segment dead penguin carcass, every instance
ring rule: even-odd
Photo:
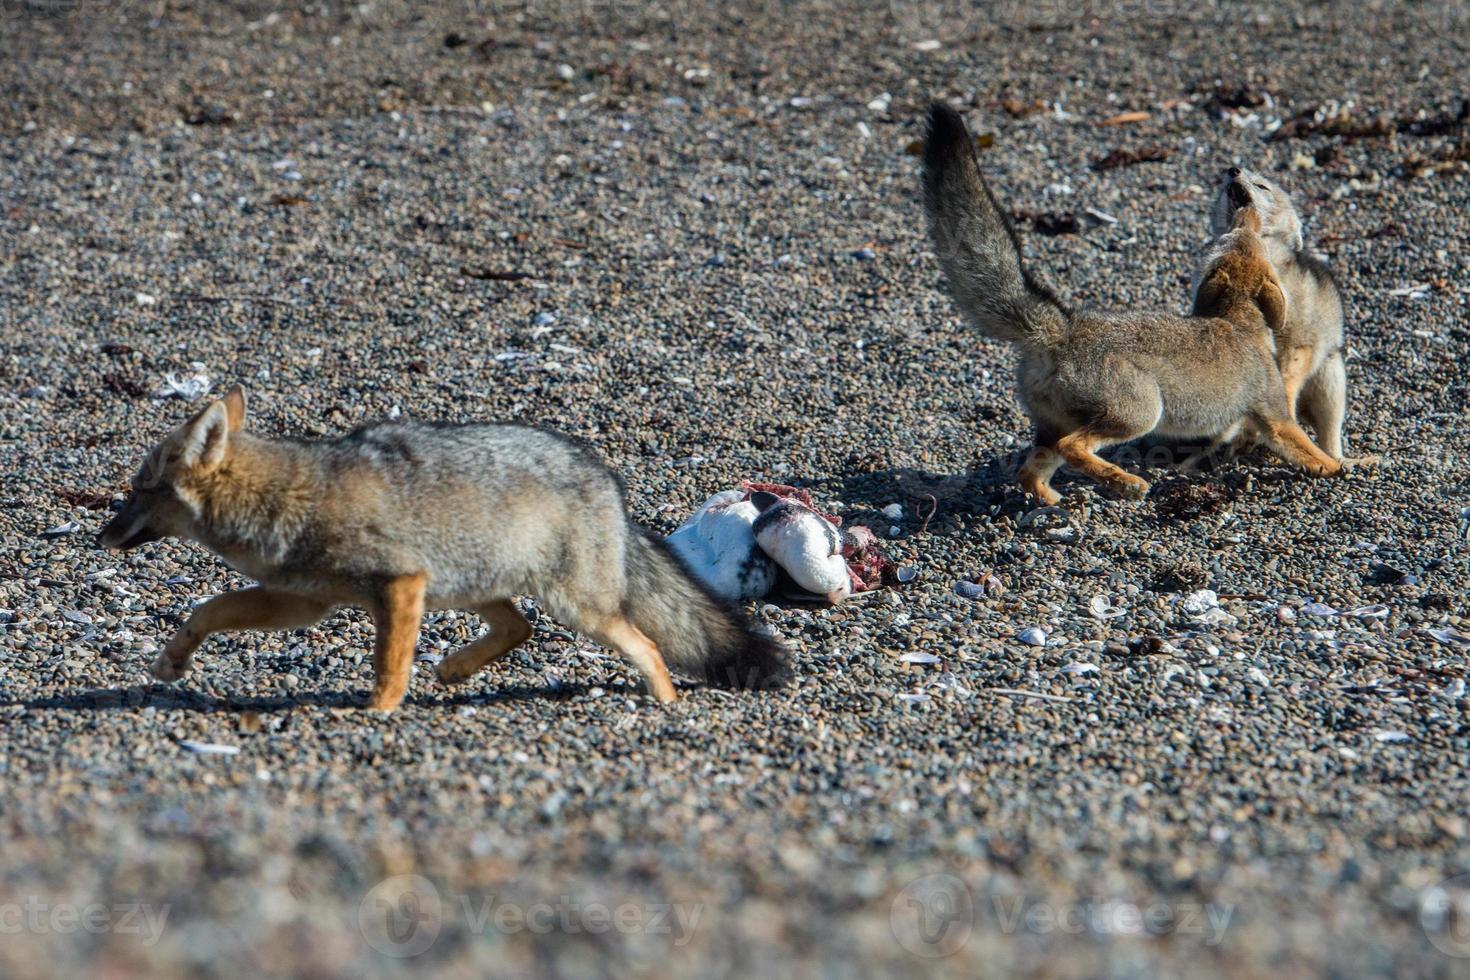
[[[769,593],[776,580],[777,570],[771,557],[758,546],[754,525],[762,515],[760,509],[739,490],[728,490],[713,495],[667,539],[669,546],[697,578],[716,595],[727,600],[740,600],[763,597]]]
[[[801,589],[826,597],[831,603],[837,603],[851,595],[852,580],[844,553],[843,535],[831,522],[811,508],[792,498],[783,498],[765,490],[752,493],[749,503],[760,512],[753,525],[754,536],[761,549],[779,565]]]

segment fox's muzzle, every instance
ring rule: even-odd
[[[132,500],[129,500],[112,520],[102,528],[97,537],[97,544],[105,549],[126,551],[146,543],[160,539],[164,535],[149,526],[146,515],[139,513]]]
[[[1252,202],[1250,191],[1238,177],[1234,177],[1227,187],[1227,195],[1233,207],[1237,209],[1249,206]]]

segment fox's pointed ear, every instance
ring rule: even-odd
[[[1283,292],[1274,278],[1268,278],[1262,284],[1256,295],[1256,302],[1262,313],[1269,329],[1274,333],[1283,330],[1287,313],[1287,301]]]
[[[1228,273],[1216,269],[1198,286],[1193,307],[1193,316],[1217,316],[1220,311],[1222,294],[1229,281]]]
[[[215,401],[183,427],[180,440],[180,462],[189,467],[206,471],[213,470],[224,460],[232,430],[230,412],[224,398]]]
[[[240,431],[243,426],[246,414],[246,407],[245,394],[241,386],[235,385],[221,399],[228,413],[229,431],[233,433]]]

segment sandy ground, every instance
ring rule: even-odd
[[[1467,750],[1467,317],[1467,15],[1463,5],[1078,3],[873,5],[556,3],[299,5],[0,0],[0,934],[0,975],[493,975],[1467,975]],[[709,493],[760,476],[806,486],[827,509],[879,529],[916,581],[830,610],[776,603],[756,610],[789,644],[799,683],[779,695],[730,695],[685,684],[680,704],[661,710],[606,652],[542,619],[533,642],[464,689],[445,691],[421,668],[405,708],[387,720],[350,711],[371,684],[370,625],[348,610],[307,631],[217,638],[183,685],[151,684],[145,665],[195,601],[241,581],[201,548],[165,541],[118,557],[93,549],[92,536],[146,446],[203,401],[154,395],[202,373],[216,389],[243,382],[259,432],[322,435],[385,416],[532,420],[586,438],[626,477],[637,519],[666,531]],[[1294,193],[1347,298],[1351,449],[1384,455],[1380,470],[1313,483],[1260,454],[1193,476],[1174,472],[1164,452],[1119,454],[1156,485],[1137,505],[1063,478],[1065,513],[1032,514],[1010,471],[1030,432],[1010,390],[1011,350],[968,334],[944,291],[918,212],[915,146],[924,107],[935,96],[963,107],[1035,268],[1071,302],[1182,309],[1216,174],[1237,161],[1275,173]],[[471,617],[439,614],[428,621],[420,649],[430,660],[477,634]],[[1112,152],[1162,159],[1099,168]]]

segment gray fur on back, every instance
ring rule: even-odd
[[[318,462],[325,486],[337,486],[355,498],[347,508],[324,507],[323,520],[292,549],[303,564],[331,554],[347,574],[398,574],[420,569],[429,574],[427,603],[432,607],[464,607],[478,600],[524,593],[542,594],[550,606],[567,584],[607,593],[614,609],[624,587],[622,568],[627,535],[621,484],[590,450],[563,437],[530,427],[491,424],[443,425],[397,422],[364,427],[334,442],[296,444]]]

